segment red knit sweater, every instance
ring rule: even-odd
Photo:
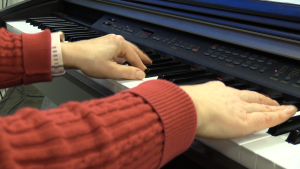
[[[70,102],[62,105],[55,109],[43,111],[30,108],[21,109],[15,115],[6,117],[0,118],[0,169],[7,169],[29,168],[107,168],[111,169],[126,168],[130,169],[137,168],[143,169],[152,168],[159,168],[188,148],[192,142],[196,132],[196,113],[193,103],[187,94],[177,86],[169,82],[161,80],[155,80],[141,84],[137,87],[104,99],[98,99],[82,102]],[[43,81],[52,81],[50,65],[50,31],[47,30],[38,34],[26,34],[18,35],[10,33],[2,28],[0,32],[0,88]]]

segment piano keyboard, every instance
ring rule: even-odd
[[[209,146],[246,167],[253,169],[281,169],[285,168],[294,169],[300,169],[300,144],[296,145],[286,142],[289,133],[283,134],[275,137],[267,133],[268,129],[264,129],[245,136],[233,139],[223,140],[219,140],[196,138],[198,140]],[[246,89],[255,91],[259,91],[259,88],[248,88],[246,84],[238,83],[231,79],[220,79],[214,74],[200,69],[192,70],[190,65],[175,61],[170,58],[162,56],[157,52],[150,50],[152,51],[145,51],[151,58],[157,62],[150,68],[146,78],[142,80],[122,80],[102,79],[90,78],[115,93],[138,86],[140,83],[150,80],[154,80],[158,78],[165,78],[177,84],[197,84],[206,82],[212,80],[221,80],[227,85],[239,89]],[[70,35],[68,39],[75,41],[101,36],[103,34],[88,29],[78,25],[72,26],[76,23],[68,23],[68,26],[63,26],[65,21],[60,21],[56,24],[49,24],[54,19],[54,20],[59,18],[37,18],[35,19],[48,21],[43,25],[42,21],[37,22],[40,28],[49,28],[53,31],[65,30]],[[7,29],[12,32],[19,33],[23,32],[28,33],[36,33],[41,32],[41,29],[30,24],[23,20],[24,21],[19,21],[7,22]],[[274,97],[277,101],[282,102],[281,98]],[[163,63],[171,63],[173,66],[167,66]],[[194,70],[199,72],[197,74],[193,74]],[[300,115],[300,111],[295,114],[295,116]],[[159,71],[166,71],[163,74]],[[181,69],[183,71],[175,71]],[[298,107],[299,103],[295,103]],[[177,69],[174,71],[174,67]]]

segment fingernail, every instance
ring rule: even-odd
[[[293,106],[288,106],[283,112],[287,114],[290,114],[295,111],[295,107]]]
[[[136,74],[136,79],[140,79],[140,80],[144,78],[145,76],[144,72],[140,71],[137,71]]]

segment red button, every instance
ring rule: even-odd
[[[198,49],[197,48],[193,48],[192,51],[194,52],[198,52]]]

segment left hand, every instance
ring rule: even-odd
[[[69,43],[61,43],[64,66],[68,67],[77,68],[79,69],[88,76],[98,78],[125,79],[143,79],[145,76],[144,70],[147,68],[144,64],[150,64],[152,63],[151,59],[133,44],[127,41],[120,35],[109,34],[105,36],[93,39]],[[120,65],[126,61],[130,62],[134,66]]]

